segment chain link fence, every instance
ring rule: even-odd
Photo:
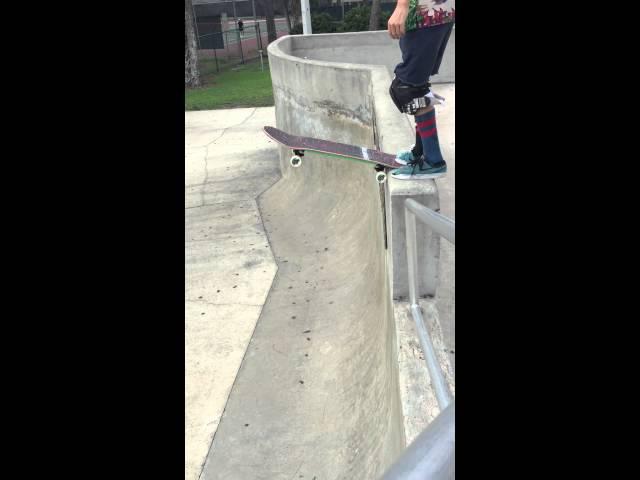
[[[247,20],[243,28],[228,28],[223,31],[214,31],[206,33],[198,32],[198,56],[202,59],[215,59],[216,71],[220,71],[220,68],[226,65],[234,65],[241,64],[258,59],[266,60],[266,50],[268,43],[266,24],[264,20],[256,22]],[[289,34],[288,26],[285,19],[276,19],[277,38]]]

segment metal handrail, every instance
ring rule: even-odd
[[[448,218],[424,206],[412,199],[406,199],[405,204],[405,214],[407,253],[409,280],[410,309],[415,322],[418,335],[437,400],[441,410],[445,409],[451,401],[451,395],[445,378],[440,367],[428,332],[425,326],[418,300],[417,290],[418,278],[416,224],[416,218],[449,241],[455,244],[455,222]]]
[[[440,407],[440,413],[414,441],[404,450],[402,454],[386,472],[380,480],[450,480],[455,478],[455,401],[452,397],[445,378],[439,364],[427,329],[424,322],[418,300],[417,290],[418,280],[416,218],[425,224],[434,232],[455,244],[455,222],[448,218],[424,206],[412,199],[406,199],[405,204],[405,212],[407,255],[409,278],[410,308],[416,327],[433,387]]]
[[[381,480],[449,480],[455,478],[455,400],[439,414],[428,426],[404,451],[400,457],[385,473]]]

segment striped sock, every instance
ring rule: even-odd
[[[418,132],[422,143],[424,153],[425,161],[432,166],[439,166],[445,163],[440,149],[436,126],[435,109],[423,115],[415,115],[417,132]]]
[[[416,127],[416,137],[414,146],[411,151],[412,151],[413,157],[417,159],[421,157],[423,153],[423,149],[422,140],[419,132],[417,124]]]

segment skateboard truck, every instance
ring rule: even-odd
[[[295,154],[290,158],[290,165],[295,168],[301,167],[302,162],[302,158],[306,152],[303,150],[295,149],[291,151]],[[386,168],[382,165],[376,165],[374,168],[376,172],[376,181],[381,184],[385,182],[387,177]]]
[[[376,165],[374,168],[376,172],[376,178],[377,182],[381,184],[385,182],[387,176],[385,167],[381,165]]]
[[[296,168],[302,165],[302,158],[304,155],[304,150],[302,150],[294,149],[293,151],[294,155],[290,158],[290,163],[292,167]]]

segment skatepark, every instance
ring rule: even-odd
[[[261,132],[269,124],[291,133],[394,152],[413,144],[412,118],[399,113],[387,94],[394,66],[400,61],[398,45],[385,31],[284,37],[270,44],[268,51],[276,107],[185,112],[185,268],[186,480],[241,479],[380,479],[442,411],[411,312],[404,200],[411,199],[451,219],[455,218],[454,186],[455,176],[455,35],[451,37],[439,76],[433,78],[433,90],[447,99],[438,110],[439,137],[450,171],[443,180],[402,181],[391,178],[379,185],[372,166],[308,153],[299,169],[290,167],[290,153]],[[452,400],[455,395],[454,246],[419,221],[415,233],[417,248],[417,294],[437,363]]]

